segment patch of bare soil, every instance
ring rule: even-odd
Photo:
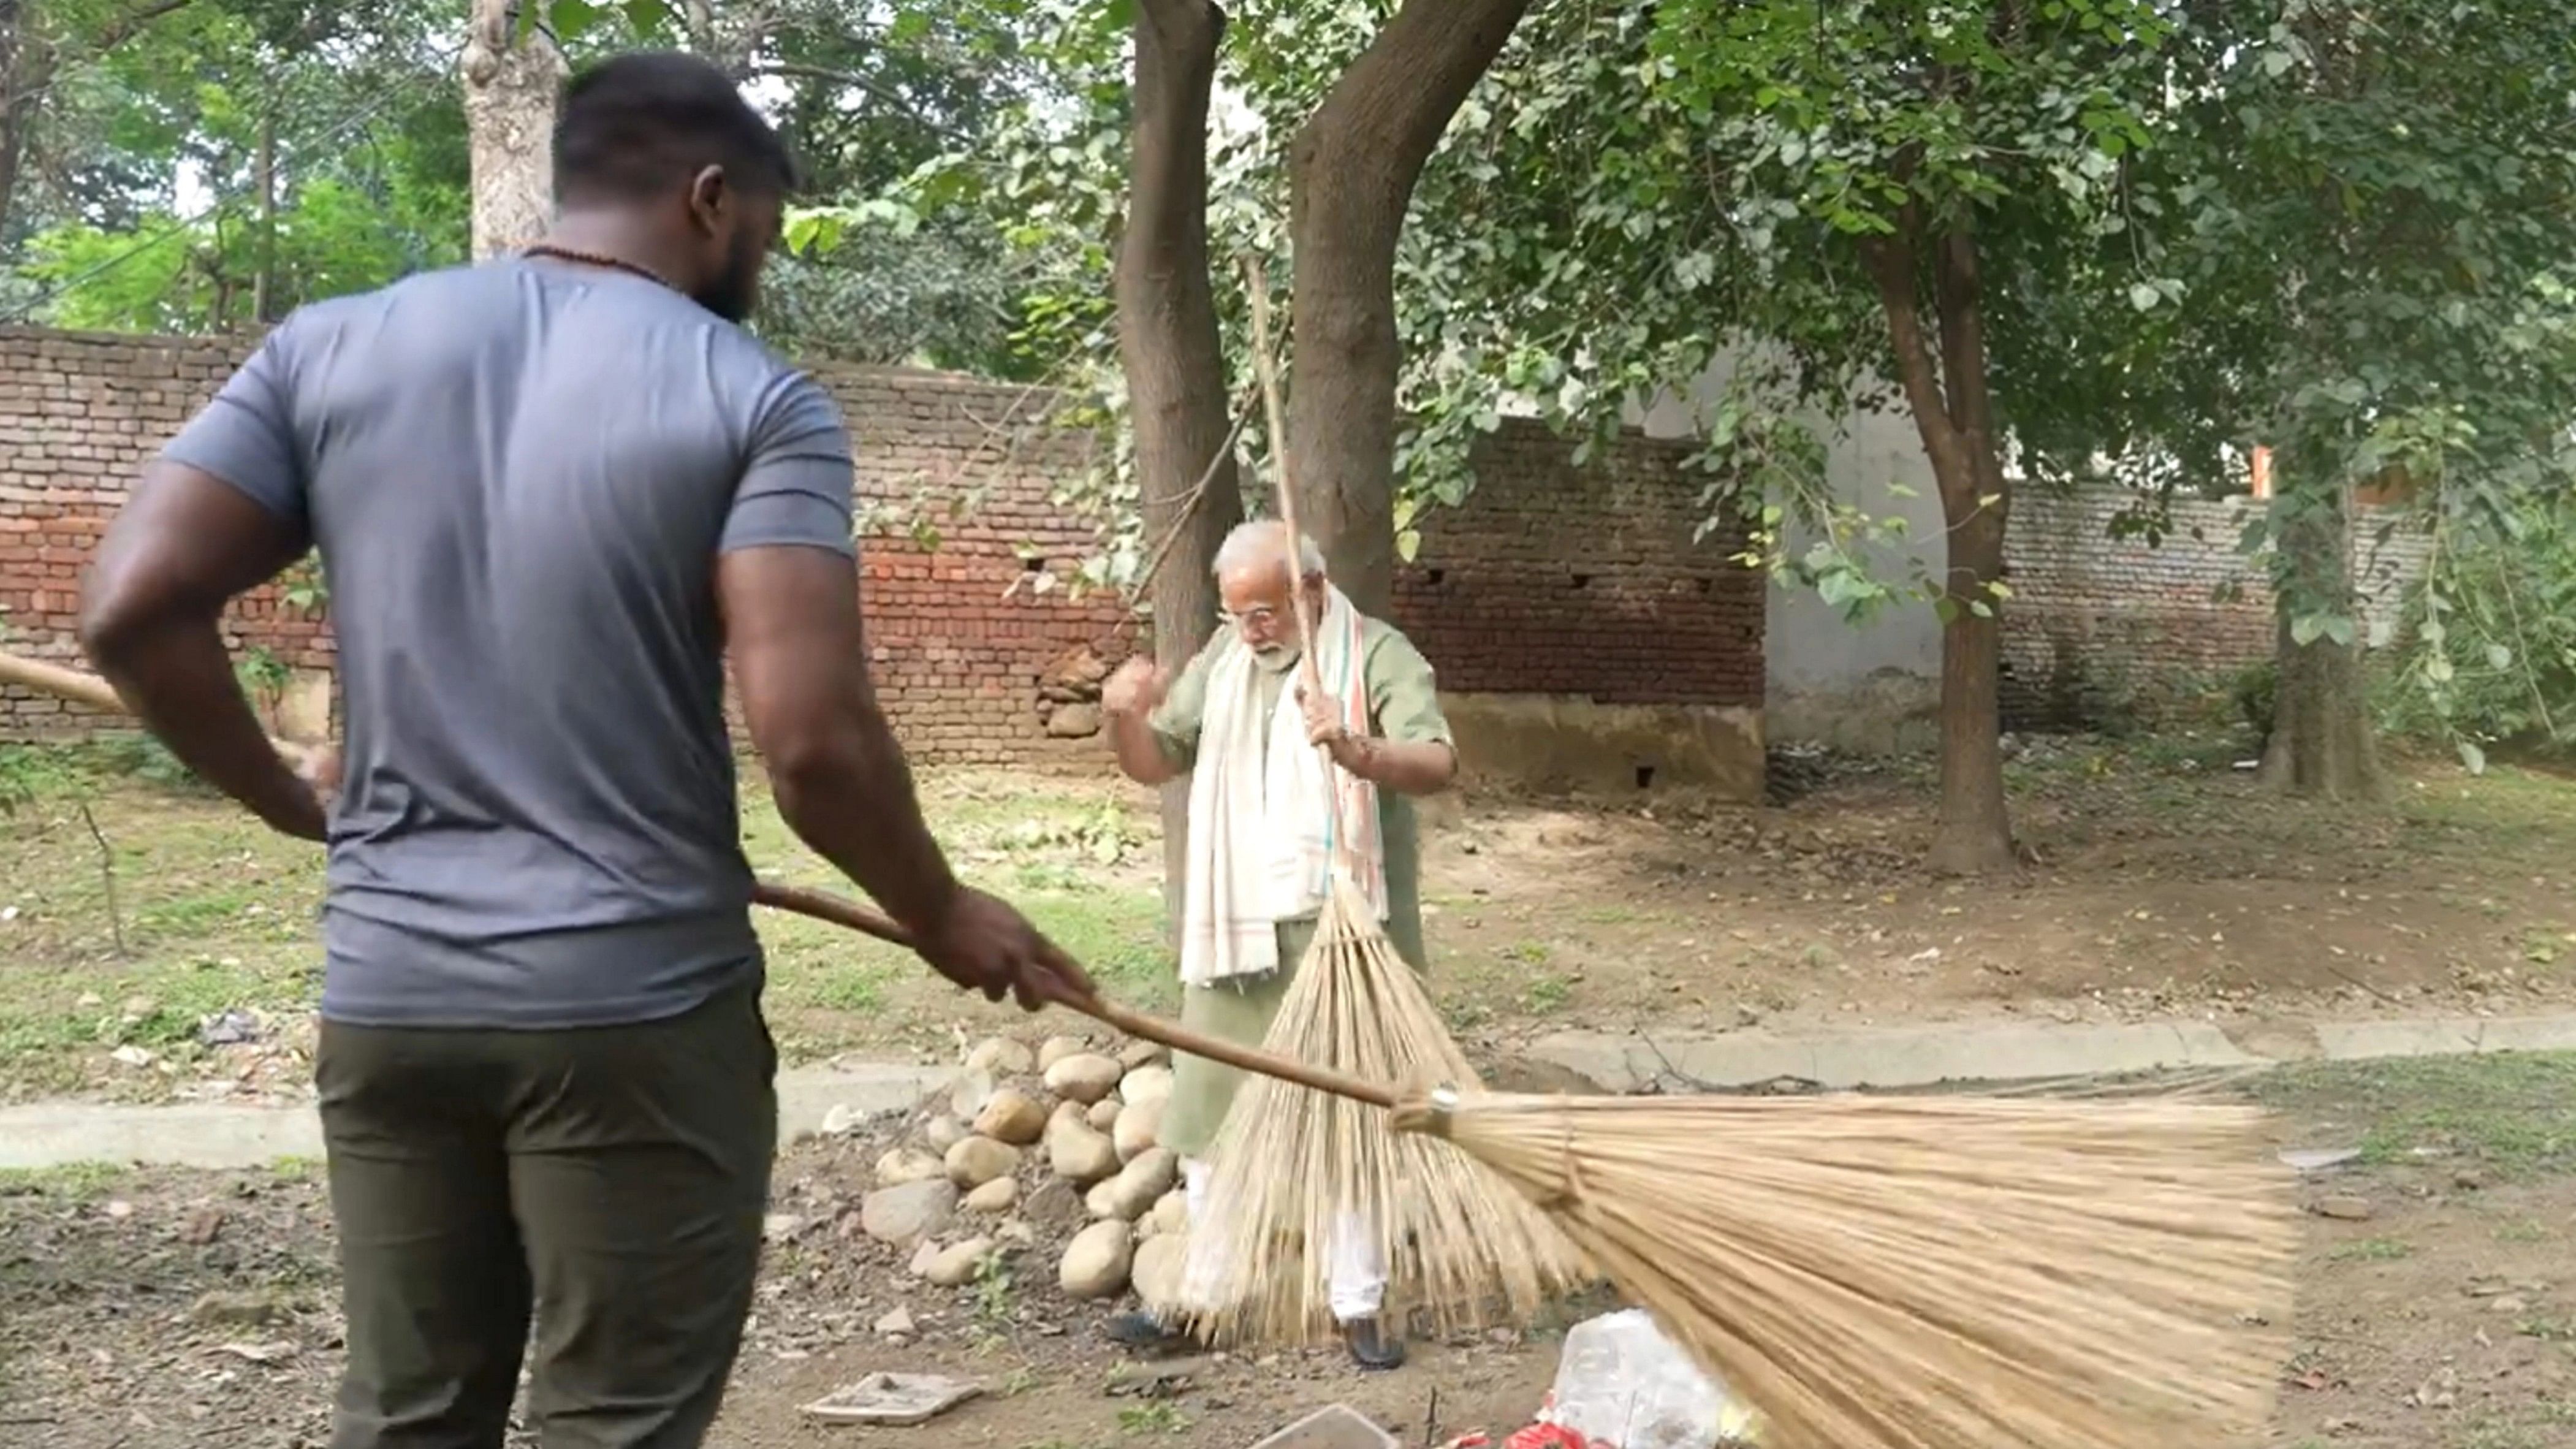
[[[1554,1370],[1553,1328],[1417,1347],[1412,1364],[1391,1375],[1360,1375],[1336,1352],[1229,1355],[1142,1365],[1101,1341],[1102,1320],[1124,1301],[1077,1301],[1057,1290],[1054,1262],[1078,1216],[1029,1202],[1026,1246],[959,1288],[934,1288],[911,1272],[909,1254],[851,1227],[887,1150],[915,1143],[952,1104],[936,1099],[919,1110],[793,1146],[778,1167],[773,1244],[717,1443],[742,1449],[972,1445],[1011,1449],[1121,1449],[1154,1443],[1242,1446],[1326,1403],[1346,1401],[1421,1447],[1470,1428],[1509,1429],[1527,1420]],[[2343,1166],[2312,1162],[2300,1192],[2311,1213],[2295,1337],[2272,1442],[2294,1449],[2555,1449],[2576,1443],[2576,1286],[2566,1270],[2576,1214],[2567,1059],[2529,1058],[2352,1072],[2282,1092],[2281,1147],[2352,1154]],[[340,1334],[326,1201],[309,1174],[155,1172],[84,1177],[65,1173],[0,1185],[0,1444],[63,1449],[194,1449],[203,1445],[323,1445]],[[862,1431],[812,1423],[801,1406],[870,1372],[932,1371],[976,1379],[986,1395],[923,1429]]]
[[[2359,1221],[2320,1216],[2311,1235],[2297,1356],[2284,1376],[2282,1437],[2303,1449],[2332,1444],[2361,1449],[2554,1449],[2576,1443],[2576,1284],[2569,1277],[2568,1235],[2576,1223],[2576,1187],[2563,1180],[2482,1188],[2463,1187],[2477,1176],[2424,1167],[2320,1184],[2316,1196],[2338,1212],[2368,1211]]]
[[[2519,1014],[2576,1003],[2576,813],[2564,829],[2486,830],[2427,811],[2375,816],[2286,807],[2237,778],[2180,775],[2109,763],[2075,767],[2017,796],[2017,831],[2033,859],[2014,879],[1942,882],[1919,868],[1931,821],[1918,783],[1879,776],[1845,780],[1785,808],[1739,809],[1677,799],[1590,810],[1490,800],[1450,813],[1431,834],[1427,911],[1439,993],[1459,1031],[1491,1047],[1564,1026],[1671,1033],[2019,1016],[2072,1023],[2186,1016],[2236,1022],[2366,1015]]]
[[[1213,1355],[1155,1363],[1135,1360],[1102,1339],[1104,1320],[1135,1300],[1077,1301],[1059,1290],[1056,1264],[1085,1211],[1064,1192],[1030,1193],[1024,1243],[965,1286],[936,1288],[911,1270],[912,1252],[868,1237],[858,1211],[886,1150],[916,1143],[934,1109],[797,1144],[782,1157],[774,1190],[773,1243],[716,1443],[746,1449],[833,1445],[991,1445],[1006,1449],[1091,1449],[1144,1444],[1245,1445],[1319,1407],[1341,1400],[1421,1444],[1425,1430],[1511,1429],[1526,1421],[1555,1369],[1547,1330],[1417,1345],[1410,1364],[1391,1374],[1361,1374],[1337,1351]],[[341,1331],[327,1202],[319,1182],[304,1174],[156,1171],[95,1178],[48,1176],[0,1192],[0,1444],[61,1449],[195,1449],[216,1443],[317,1449],[326,1442]],[[800,1408],[841,1386],[880,1371],[944,1373],[979,1382],[984,1395],[922,1428],[869,1430],[815,1423]],[[938,1241],[962,1240],[975,1226],[964,1217]]]

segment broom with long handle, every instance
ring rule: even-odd
[[[1826,1097],[1579,1098],[1405,1090],[1211,1037],[1094,998],[1060,1002],[1118,1030],[1352,1103],[1390,1109],[1400,1133],[1448,1141],[1517,1189],[1763,1419],[1762,1442],[1777,1449],[2211,1449],[2250,1441],[2268,1418],[2285,1353],[2296,1223],[2285,1173],[2269,1158],[2259,1109],[2195,1102]],[[908,945],[903,930],[873,911],[822,892],[761,884],[757,901]],[[1456,1219],[1425,1243],[1426,1252],[1457,1252],[1486,1234],[1487,1219]]]
[[[1172,1305],[1217,1343],[1312,1342],[1335,1333],[1334,1270],[1383,1279],[1376,1309],[1399,1324],[1421,1311],[1441,1333],[1529,1319],[1547,1300],[1595,1279],[1579,1251],[1522,1197],[1435,1138],[1393,1132],[1386,1117],[1344,1096],[1317,1095],[1259,1075],[1240,1086],[1210,1152],[1210,1179],[1193,1221],[1182,1303]],[[1362,792],[1323,748],[1322,769],[1334,796],[1327,887],[1311,942],[1284,989],[1262,1044],[1272,1056],[1325,1065],[1370,1081],[1441,1082],[1472,1091],[1477,1081],[1419,978],[1387,936],[1352,843],[1362,829],[1374,833]],[[1306,596],[1296,493],[1290,471],[1265,278],[1257,260],[1246,259],[1255,367],[1266,413],[1284,556],[1309,697],[1327,697],[1313,601]],[[1339,686],[1361,693],[1364,710],[1365,679],[1345,679]]]
[[[1520,1190],[1708,1369],[1755,1406],[1774,1449],[2213,1449],[2250,1440],[2268,1414],[2286,1349],[2290,1259],[2298,1238],[2287,1173],[2269,1158],[2261,1111],[2206,1103],[1819,1097],[1573,1098],[1406,1090],[1210,1038],[1092,997],[1059,1002],[1129,1034],[1369,1107],[1392,1107],[1399,1130],[1447,1140]],[[754,900],[909,946],[907,934],[876,911],[826,893],[763,883]],[[0,678],[121,709],[104,681],[0,654]],[[1482,1220],[1462,1217],[1428,1240],[1432,1252],[1481,1233]]]

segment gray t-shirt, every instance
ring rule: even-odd
[[[722,637],[713,578],[720,552],[795,544],[852,553],[852,473],[847,437],[829,395],[737,327],[642,276],[517,257],[411,278],[381,291],[307,306],[288,319],[165,450],[311,532],[326,571],[344,707],[344,786],[330,820],[323,1015],[358,1025],[548,1028],[643,1021],[674,1015],[760,972],[723,702]]]

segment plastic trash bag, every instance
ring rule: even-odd
[[[1538,1422],[1573,1430],[1594,1449],[1709,1449],[1720,1444],[1750,1444],[1756,1439],[1753,1411],[1697,1366],[1685,1351],[1663,1335],[1648,1312],[1633,1308],[1587,1320],[1568,1331],[1547,1403]]]

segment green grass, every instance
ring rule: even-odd
[[[2382,1237],[2358,1240],[2338,1247],[2331,1255],[2336,1261],[2353,1262],[2390,1262],[2404,1260],[2413,1254],[2412,1246],[2400,1240]]]
[[[0,750],[0,768],[19,791],[0,831],[0,1018],[0,1099],[75,1092],[149,1098],[167,1089],[160,1072],[108,1065],[107,1052],[131,1044],[183,1069],[207,1054],[196,1042],[202,1019],[231,1008],[251,1008],[293,1026],[319,993],[320,852],[274,835],[220,798],[161,769],[147,751],[127,746]],[[1151,818],[1104,782],[933,773],[923,779],[924,808],[965,878],[1014,900],[1125,1002],[1167,1009],[1177,996],[1163,939]],[[931,1046],[961,1017],[1005,1023],[1017,1014],[959,993],[906,953],[820,923],[762,912],[756,918],[768,955],[770,1010],[784,1057],[793,1062],[844,1051]],[[753,772],[746,773],[743,804],[745,852],[764,875],[849,892],[850,884],[792,837]]]
[[[2576,1173],[2576,1053],[2499,1053],[2490,1055],[2293,1066],[2266,1075],[2255,1088],[2262,1099],[2287,1109],[2345,1117],[2360,1116],[2366,1123],[2360,1143],[2364,1161],[2378,1166],[2411,1162],[2428,1152],[2479,1161],[2508,1179]]]
[[[84,1201],[101,1196],[134,1176],[136,1170],[129,1165],[100,1162],[82,1162],[32,1169],[0,1169],[0,1196],[33,1196],[70,1201]]]

